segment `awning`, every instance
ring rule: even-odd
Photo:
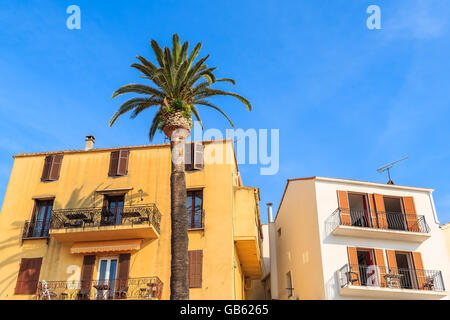
[[[70,252],[73,254],[96,253],[109,252],[115,252],[126,251],[126,252],[139,250],[142,239],[138,239],[136,240],[101,241],[95,242],[84,242],[76,243],[71,247]]]

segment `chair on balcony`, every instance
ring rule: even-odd
[[[349,271],[344,274],[346,274],[347,282],[348,283],[351,285],[353,285],[354,282],[358,282],[359,280],[359,274],[357,272],[351,271]]]
[[[425,290],[434,290],[435,284],[434,285],[435,280],[434,277],[427,277],[424,282],[422,286],[422,289]]]

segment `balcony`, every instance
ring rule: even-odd
[[[159,237],[161,214],[154,203],[149,205],[131,206],[126,206],[114,213],[105,208],[89,208],[67,209],[53,210],[50,222],[49,235],[53,238],[62,243],[67,242],[93,241],[110,240],[135,239],[155,239]]]
[[[158,277],[131,278],[126,280],[105,280],[83,281],[40,281],[37,286],[36,299],[39,300],[160,300],[162,295],[163,283]]]
[[[48,221],[46,226],[44,220],[37,220],[35,221],[25,221],[24,224],[22,235],[22,245],[25,240],[40,240],[38,239],[45,240],[49,241],[48,230]]]
[[[422,242],[430,237],[430,229],[423,215],[407,214],[400,213],[382,212],[373,213],[368,211],[338,208],[333,213],[326,221],[327,231],[331,232],[335,235],[365,238],[382,239],[396,240],[418,242]]]
[[[340,294],[343,296],[357,297],[367,299],[417,299],[426,300],[441,299],[447,295],[444,285],[441,271],[429,270],[420,270],[379,267],[374,265],[370,266],[362,266],[345,264],[338,272],[338,276],[340,288]]]

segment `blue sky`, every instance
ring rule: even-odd
[[[149,111],[133,121],[123,117],[112,129],[106,124],[122,100],[110,100],[112,92],[122,85],[139,81],[139,74],[129,66],[138,54],[152,59],[150,38],[169,46],[172,33],[177,33],[192,46],[199,41],[203,42],[202,54],[211,54],[209,64],[219,67],[217,76],[234,78],[238,84],[232,89],[250,98],[255,110],[249,114],[235,99],[223,97],[215,101],[232,117],[238,128],[280,128],[280,170],[276,176],[261,176],[257,165],[242,165],[240,169],[245,185],[261,187],[261,216],[266,222],[265,203],[271,201],[278,207],[287,179],[313,175],[386,182],[386,177],[375,172],[377,167],[407,155],[411,158],[393,169],[393,178],[397,184],[436,188],[435,201],[441,224],[450,221],[450,150],[449,146],[450,62],[450,3],[446,0],[408,0],[386,1],[377,0],[209,1],[58,1],[0,0],[0,118],[2,130],[0,137],[0,202],[4,196],[13,162],[12,155],[18,153],[84,148],[84,135],[95,134],[98,148],[148,144],[147,132],[153,113]],[[82,30],[68,30],[66,8],[72,4],[80,5],[82,16]],[[368,30],[366,9],[371,3],[381,7],[382,30]],[[207,128],[227,129],[227,121],[212,111],[203,111],[202,116]],[[162,136],[158,135],[153,143],[162,143]]]

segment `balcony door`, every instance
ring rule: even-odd
[[[391,197],[383,197],[384,205],[386,213],[386,218],[389,229],[398,230],[407,230],[406,225],[405,216],[403,210],[401,198]]]
[[[367,195],[363,194],[349,193],[348,195],[350,212],[351,224],[353,226],[366,227],[370,227],[370,212],[369,214]]]
[[[100,258],[98,268],[98,273],[97,282],[95,286],[97,299],[103,300],[106,299],[110,299],[114,298],[115,282],[117,274],[117,269],[118,259],[115,257],[109,257],[107,258]]]
[[[416,287],[415,276],[415,271],[414,271],[411,254],[407,252],[395,252],[395,254],[397,269],[398,274],[401,275],[400,282],[401,288],[412,289]]]
[[[199,190],[195,191],[187,191],[187,207],[188,229],[198,229],[203,228],[202,214],[203,208],[203,190]]]
[[[35,211],[34,217],[32,223],[32,237],[36,238],[43,237],[47,237],[48,233],[51,215],[53,203],[53,200],[36,200]]]
[[[357,249],[357,255],[359,271],[360,282],[362,286],[372,286],[377,285],[377,280],[378,278],[377,273],[377,269],[375,263],[374,254],[373,250],[369,249]]]
[[[102,213],[102,225],[118,225],[122,224],[122,215],[124,204],[124,195],[119,196],[105,196],[104,205],[104,209]]]

